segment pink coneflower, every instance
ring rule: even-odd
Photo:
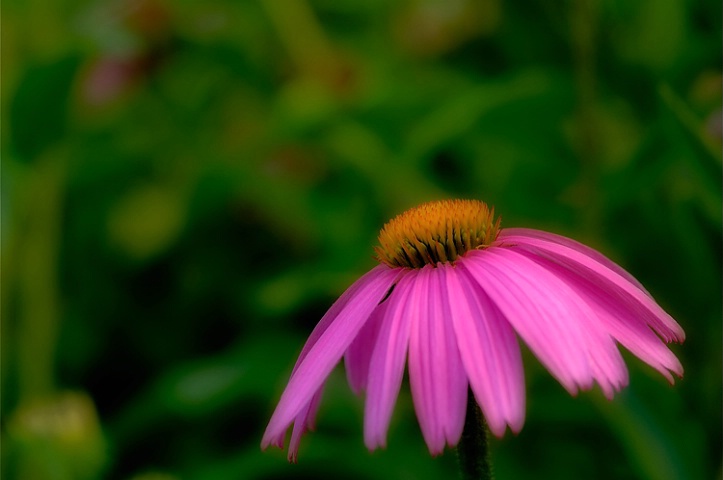
[[[376,253],[380,264],[356,281],[325,314],[304,346],[263,438],[262,449],[271,444],[283,447],[286,430],[294,423],[288,457],[295,462],[301,435],[313,426],[324,383],[335,365],[344,357],[348,380],[355,393],[366,391],[364,438],[369,450],[385,446],[387,430],[403,377],[405,362],[409,363],[409,380],[416,414],[427,446],[433,455],[459,442],[465,421],[468,387],[472,391],[492,433],[501,438],[508,426],[515,434],[524,426],[526,392],[518,336],[571,395],[590,388],[596,382],[608,399],[628,383],[628,373],[616,342],[664,375],[673,384],[673,373],[682,377],[683,366],[663,342],[684,341],[684,331],[630,274],[595,250],[567,238],[537,230],[517,228],[500,230],[488,205],[469,199],[425,203],[394,218],[382,228]]]

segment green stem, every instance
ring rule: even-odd
[[[18,374],[18,389],[21,400],[46,396],[54,390],[54,358],[60,319],[59,315],[60,305],[58,286],[58,261],[65,175],[64,153],[57,149],[42,158],[37,158],[29,179],[23,191],[22,213],[18,216],[24,221],[18,229],[20,237],[17,243],[17,278],[19,320],[15,333],[15,345]]]
[[[721,158],[720,148],[713,143],[704,133],[704,127],[701,121],[686,103],[673,89],[669,84],[664,83],[659,86],[659,94],[665,104],[684,128],[703,148],[710,157],[696,156],[699,162],[706,162],[701,164],[711,176],[712,178],[717,176],[720,168]]]
[[[466,415],[464,428],[461,439],[457,447],[457,450],[462,479],[467,480],[492,480],[491,465],[489,461],[489,455],[487,437],[487,428],[486,423],[473,395],[469,389]]]
[[[582,225],[588,235],[596,235],[602,222],[602,211],[600,186],[602,152],[601,147],[598,108],[599,98],[597,80],[597,51],[599,24],[599,0],[578,0],[572,3],[570,23],[571,44],[574,64],[574,74],[577,100],[575,149],[581,165],[581,173],[574,193],[581,216]]]

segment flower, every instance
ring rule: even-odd
[[[570,394],[592,388],[596,382],[608,399],[628,383],[628,374],[616,341],[674,383],[673,373],[682,378],[683,366],[664,343],[684,341],[684,331],[630,274],[598,252],[571,239],[538,230],[520,228],[502,229],[485,203],[473,200],[447,200],[427,203],[399,215],[382,228],[376,253],[380,263],[346,290],[316,326],[302,350],[261,442],[262,449],[272,444],[283,448],[287,428],[294,423],[288,455],[295,462],[301,435],[314,424],[325,380],[343,356],[350,386],[357,394],[365,390],[364,437],[367,448],[384,447],[393,407],[401,386],[406,361],[416,415],[431,455],[458,443],[463,429],[468,388],[472,391],[492,433],[501,438],[508,427],[517,434],[524,424],[526,392],[518,336]]]

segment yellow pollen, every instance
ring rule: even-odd
[[[494,221],[494,209],[489,209],[485,203],[477,200],[441,200],[422,204],[399,215],[384,225],[379,235],[379,246],[375,248],[378,260],[392,267],[420,268],[427,264],[435,265],[439,262],[451,263],[469,250],[486,247],[496,239],[498,233],[500,220]]]

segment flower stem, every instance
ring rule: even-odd
[[[465,422],[464,428],[461,439],[457,447],[458,458],[460,466],[462,480],[492,480],[491,466],[489,461],[486,423],[471,390],[469,390]]]

